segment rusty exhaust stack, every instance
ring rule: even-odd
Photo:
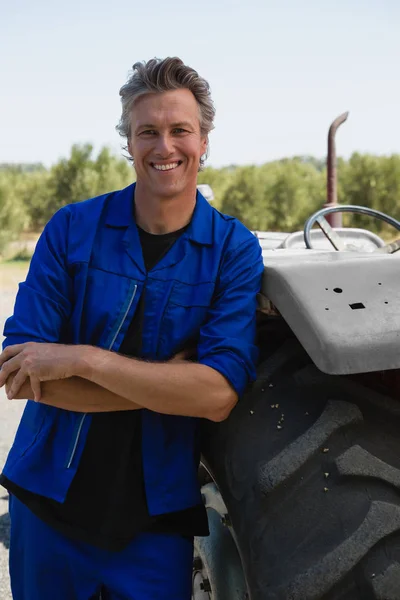
[[[338,206],[337,197],[337,174],[335,138],[336,132],[340,125],[348,119],[349,112],[345,112],[336,118],[331,125],[329,130],[328,137],[327,173],[327,201],[324,207]],[[326,219],[332,227],[342,227],[342,214],[334,213],[327,216]]]

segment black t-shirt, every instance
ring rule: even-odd
[[[138,532],[176,533],[188,536],[201,536],[209,534],[206,511],[203,505],[198,506],[174,513],[151,517],[148,512],[143,476],[141,442],[141,410],[94,414],[77,472],[69,489],[64,504],[25,490],[1,476],[0,483],[23,502],[40,518],[69,537],[109,550],[117,551],[123,549]],[[165,255],[185,229],[162,235],[152,235],[138,227],[145,265],[148,272]],[[119,350],[121,354],[140,358],[145,296],[145,290]]]

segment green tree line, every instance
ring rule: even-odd
[[[73,146],[69,157],[61,160],[48,169],[39,164],[31,165],[0,164],[0,256],[10,241],[16,238],[23,232],[40,232],[45,224],[58,209],[71,202],[76,202],[129,185],[135,178],[135,173],[126,159],[114,155],[108,148],[104,148],[94,157],[91,144]],[[279,160],[256,166],[233,166],[217,169],[208,166],[199,174],[198,183],[207,183],[212,187],[215,197],[214,205],[223,212],[237,217],[251,230],[280,230],[289,232],[301,229],[307,216],[321,207],[326,200],[326,169],[323,161],[310,157],[296,157],[288,159]],[[338,199],[340,203],[366,206],[380,210],[399,219],[400,183],[400,155],[382,156],[354,153],[349,160],[338,159]],[[369,228],[378,233],[385,234],[385,225],[362,217],[352,217],[351,225]]]

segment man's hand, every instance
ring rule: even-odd
[[[173,357],[169,362],[179,362],[194,361],[197,356],[197,347],[192,346],[188,348],[181,351],[175,355]]]
[[[0,355],[0,387],[4,386],[9,376],[14,372],[15,375],[10,386],[6,388],[8,398],[11,399],[15,397],[25,382],[29,379],[35,401],[41,401],[41,381],[65,379],[75,375],[75,368],[82,356],[82,352],[85,346],[81,346],[28,342],[27,343],[9,346]]]

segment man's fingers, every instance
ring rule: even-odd
[[[8,394],[11,389],[13,378],[12,374],[11,376],[9,376],[5,384],[5,388],[6,394],[7,396]]]
[[[170,362],[178,362],[184,360],[185,360],[185,351],[182,351],[173,356],[173,357]]]
[[[9,390],[7,393],[7,397],[10,401],[11,400],[15,397],[27,378],[26,374],[20,370],[16,375],[13,380]]]
[[[195,358],[197,355],[197,347],[193,346],[186,349],[181,353],[184,354],[184,360],[189,360]]]
[[[171,362],[177,362],[182,361],[189,360],[195,357],[197,353],[197,348],[195,347],[191,347],[181,351],[175,355],[174,356],[171,360]]]
[[[41,399],[41,383],[39,379],[32,377],[30,379],[31,386],[34,396],[34,398],[35,402],[39,402]]]
[[[19,344],[15,345],[9,346],[8,347],[4,349],[2,353],[0,355],[0,367],[11,358],[15,356],[21,352],[24,348],[26,344]]]
[[[20,367],[20,362],[18,356],[13,356],[15,357],[11,358],[6,362],[1,365],[0,372],[0,387],[2,387],[11,373],[18,370]]]

